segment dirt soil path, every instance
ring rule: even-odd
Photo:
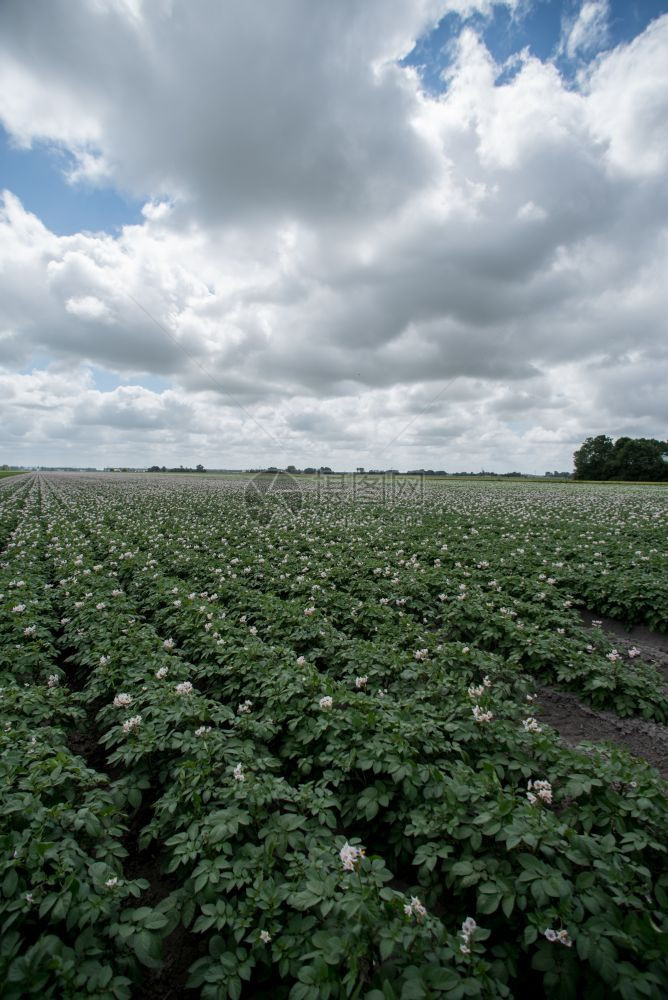
[[[610,742],[645,760],[659,771],[668,780],[668,727],[639,718],[621,718],[611,711],[596,710],[580,702],[574,694],[543,686],[539,691],[540,717],[549,725],[556,729],[565,745],[575,746],[583,742]],[[600,627],[620,650],[634,646],[640,650],[643,660],[654,665],[668,682],[668,635],[638,625],[628,630],[621,622],[585,611],[581,614],[586,627],[592,627],[592,621],[601,621]]]
[[[659,771],[664,778],[668,779],[668,727],[650,721],[634,718],[622,719],[613,712],[596,710],[579,702],[574,694],[544,687],[539,690],[540,719],[557,730],[563,743],[574,747],[584,741],[593,742],[610,742],[645,760]]]
[[[653,664],[665,678],[668,683],[668,634],[650,629],[642,625],[637,625],[628,630],[621,621],[586,611],[580,611],[585,627],[592,627],[592,621],[598,621],[602,623],[600,627],[618,647],[625,649],[634,646],[641,651],[642,659]]]

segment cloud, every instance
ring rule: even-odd
[[[563,23],[559,51],[570,59],[597,51],[604,47],[608,41],[609,33],[608,21],[609,17],[609,5],[608,0],[585,0],[575,17],[565,18]]]
[[[373,216],[399,203],[412,185],[423,183],[435,167],[424,149],[412,139],[411,112],[415,98],[395,60],[411,48],[414,38],[435,23],[450,5],[444,0],[417,0],[409,6],[396,0],[315,4],[302,0],[225,4],[209,0],[196,4],[139,4],[134,11],[116,1],[64,3],[41,0],[28,12],[23,4],[10,0],[2,6],[0,94],[0,113],[9,131],[25,144],[38,137],[66,145],[79,161],[72,176],[97,180],[103,175],[136,195],[172,194],[209,219],[303,217],[314,221],[351,211]]]
[[[631,177],[656,177],[665,172],[668,165],[668,138],[666,124],[668,117],[668,61],[665,57],[668,16],[664,15],[651,23],[643,34],[596,62],[583,76],[588,125],[592,134],[604,145],[609,168]]]
[[[94,296],[71,297],[65,300],[65,310],[72,315],[85,319],[100,320],[109,316],[109,312],[106,304]]]
[[[543,221],[547,216],[545,209],[531,201],[527,201],[518,209],[517,218],[528,221]]]
[[[204,4],[38,3],[39,16],[10,0],[0,8],[0,117],[17,141],[50,140],[76,157],[73,182],[111,183],[146,197],[141,222],[116,234],[54,235],[8,191],[0,209],[0,366],[5,454],[81,454],[89,464],[188,463],[193,456],[209,465],[287,464],[374,465],[409,467],[566,468],[576,443],[592,432],[659,434],[666,422],[658,381],[668,375],[665,351],[668,121],[668,17],[658,18],[633,42],[601,54],[573,82],[562,79],[555,64],[522,54],[514,77],[506,80],[478,35],[465,26],[456,38],[443,94],[431,97],[398,61],[452,4],[383,2]],[[114,373],[123,384],[103,393],[92,383],[91,368]],[[148,374],[169,380],[166,393],[141,387]]]

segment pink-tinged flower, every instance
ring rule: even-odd
[[[522,725],[525,731],[528,732],[538,733],[542,732],[542,728],[534,717],[529,717],[523,720]]]
[[[529,780],[527,787],[527,798],[531,805],[535,805],[540,801],[549,806],[552,802],[552,786],[547,780],[537,780],[535,781]]]
[[[189,681],[183,681],[175,686],[175,692],[180,696],[188,696],[192,694],[194,689],[192,683]]]
[[[427,914],[427,910],[421,902],[418,897],[414,896],[410,898],[410,902],[404,905],[404,913],[409,917],[415,917],[420,922]]]
[[[142,721],[141,715],[137,715],[130,718],[123,723],[123,730],[125,733],[129,733],[139,729]]]
[[[573,943],[567,930],[563,929],[556,931],[552,928],[547,928],[544,933],[545,938],[550,942],[555,943],[559,943],[568,948],[572,947]]]
[[[474,705],[472,710],[474,719],[477,723],[485,724],[493,720],[493,714],[490,710],[485,711],[478,704]]]
[[[319,705],[322,710],[328,711],[332,709],[333,705],[333,698],[330,696],[323,696],[319,701]]]
[[[462,940],[460,947],[460,952],[463,954],[470,954],[470,942],[475,933],[477,926],[476,922],[473,918],[469,917],[464,920],[460,933]]]
[[[365,854],[364,848],[359,847],[349,844],[347,841],[340,850],[339,854],[344,870],[349,871],[355,871]]]
[[[113,706],[116,708],[127,707],[132,704],[133,699],[131,695],[122,692],[118,694],[114,697]]]

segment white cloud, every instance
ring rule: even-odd
[[[75,149],[75,162],[66,169],[66,178],[72,185],[81,182],[87,182],[93,185],[100,186],[111,179],[111,169],[102,156],[94,154],[84,149]]]
[[[543,221],[547,216],[545,209],[531,201],[527,201],[518,210],[517,215],[518,219],[529,221]]]
[[[72,151],[86,180],[103,177],[146,196],[142,222],[119,233],[55,236],[8,191],[0,215],[0,446],[10,458],[63,461],[76,450],[87,464],[202,461],[210,466],[273,463],[375,465],[449,468],[566,468],[576,443],[591,432],[659,434],[665,425],[662,397],[651,388],[668,375],[665,337],[668,196],[665,192],[668,16],[657,20],[634,42],[599,56],[574,87],[561,78],[554,64],[524,55],[513,79],[498,85],[499,66],[469,28],[460,33],[444,94],[430,98],[396,61],[448,6],[445,2],[308,3],[223,5],[80,3],[40,5],[38,17],[12,1],[0,8],[0,118],[19,142],[46,137]],[[116,373],[125,384],[104,393],[93,382],[93,369]],[[169,380],[170,389],[159,393],[140,386],[149,374]]]
[[[78,297],[72,297],[65,300],[65,310],[72,315],[77,316],[83,319],[99,320],[109,317],[109,311],[105,303],[93,295]]]
[[[571,59],[597,51],[606,45],[608,38],[609,0],[584,0],[576,16],[565,20],[562,29],[562,36],[559,50]]]
[[[633,177],[665,175],[668,164],[668,67],[667,50],[668,16],[663,16],[650,24],[644,33],[625,46],[621,46],[595,63],[582,81],[586,95],[587,121],[592,134],[606,147],[606,158],[612,169]]]

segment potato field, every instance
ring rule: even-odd
[[[540,714],[543,691],[556,692],[587,708],[665,732],[668,704],[664,677],[636,646],[617,642],[596,622],[606,617],[664,632],[668,629],[668,491],[662,487],[465,481],[374,483],[357,490],[346,480],[52,474],[9,477],[0,487],[0,997],[74,998],[391,998],[531,997],[641,1000],[668,996],[668,804],[659,772],[614,743],[565,743]]]

